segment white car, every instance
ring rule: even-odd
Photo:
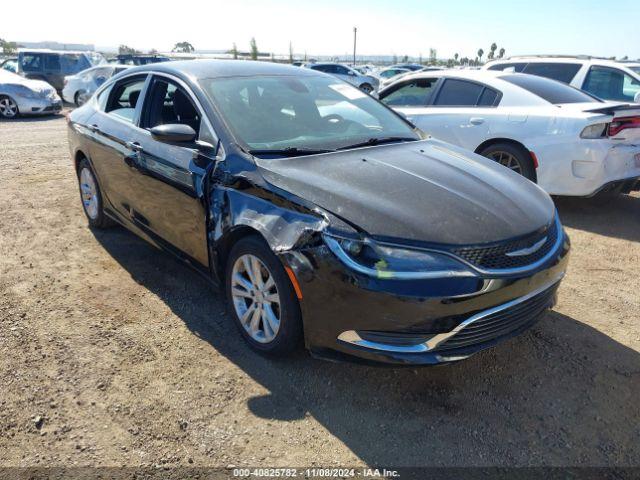
[[[366,93],[370,94],[374,94],[377,92],[379,85],[379,80],[371,75],[365,75],[350,67],[337,63],[314,63],[312,64],[306,64],[305,67],[332,75],[357,87]]]
[[[380,92],[380,99],[430,135],[493,159],[536,182],[551,195],[590,196],[600,192],[618,193],[638,188],[640,175],[640,107],[603,101],[560,82],[532,75],[478,70],[450,70],[437,72],[419,72],[405,77]]]
[[[406,68],[396,67],[389,67],[378,70],[372,74],[379,79],[380,83],[380,89],[384,88],[392,83],[396,77],[412,73],[413,71]]]
[[[131,67],[128,65],[119,65],[103,64],[82,71],[74,75],[66,76],[64,80],[64,87],[62,91],[62,97],[66,102],[81,106],[94,93],[97,88],[114,75]]]
[[[489,62],[483,68],[487,70],[498,71],[506,71],[532,74],[564,82],[605,100],[640,103],[640,63],[626,62],[618,62],[610,60],[586,57],[537,57],[513,57]]]

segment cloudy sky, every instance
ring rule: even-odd
[[[189,41],[198,49],[209,50],[230,49],[234,41],[240,50],[248,48],[250,37],[256,38],[260,51],[286,54],[291,40],[296,53],[344,55],[352,50],[353,27],[358,26],[358,54],[428,56],[429,48],[436,48],[440,58],[449,58],[455,53],[472,58],[481,46],[486,52],[493,41],[506,49],[508,55],[537,53],[640,57],[640,0],[618,0],[614,3],[590,0],[482,0],[397,0],[393,1],[371,0],[246,0],[172,1],[158,0],[151,2],[128,0],[91,1],[65,0],[54,9],[50,0],[4,1],[1,12],[5,20],[0,28],[0,38],[21,41],[51,40],[70,43],[91,43],[98,46],[114,46],[126,44],[144,51],[153,48],[166,52],[178,41]]]

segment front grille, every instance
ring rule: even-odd
[[[511,307],[487,316],[473,322],[436,347],[437,351],[457,349],[490,342],[526,329],[536,323],[545,311],[552,306],[558,285],[558,283],[544,291]]]
[[[556,222],[553,222],[550,226],[542,231],[537,232],[523,239],[490,246],[478,247],[465,247],[453,249],[451,252],[477,267],[489,270],[497,270],[523,267],[535,263],[549,253],[555,244],[559,233]],[[506,254],[528,248],[529,248],[546,237],[546,242],[537,250],[528,255],[510,256]]]

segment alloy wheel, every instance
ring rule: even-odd
[[[281,310],[279,294],[272,274],[263,262],[257,257],[251,254],[245,254],[238,257],[233,266],[231,277],[231,295],[235,312],[241,324],[252,339],[260,343],[268,343],[274,340],[279,331]]]
[[[18,113],[18,109],[17,105],[13,99],[6,97],[2,97],[0,100],[0,115],[6,118],[11,118],[15,117]]]
[[[522,167],[519,162],[517,158],[513,155],[507,152],[503,151],[495,151],[490,154],[490,158],[519,174],[523,175]]]
[[[82,168],[80,175],[80,186],[83,206],[88,216],[93,220],[97,219],[99,211],[98,210],[98,192],[96,182],[92,172],[87,168]]]

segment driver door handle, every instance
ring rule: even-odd
[[[100,130],[97,124],[91,124],[87,127],[91,132],[98,133],[100,132]]]
[[[133,151],[136,152],[141,152],[143,151],[143,147],[137,142],[126,142],[125,145],[128,149]]]
[[[480,125],[484,123],[484,118],[478,117],[473,117],[470,119],[470,123],[474,125]]]

